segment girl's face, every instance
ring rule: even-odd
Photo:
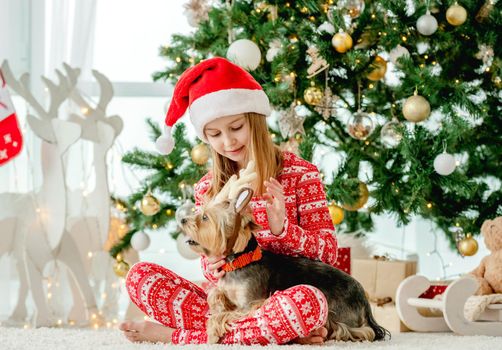
[[[250,127],[247,119],[244,114],[240,114],[236,115],[223,117],[214,120],[206,124],[204,128],[205,135],[210,145],[217,153],[238,163],[239,167],[242,168],[246,166],[245,162],[246,162],[248,151],[248,147],[250,140]]]

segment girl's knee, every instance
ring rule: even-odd
[[[327,320],[328,310],[328,304],[324,293],[317,288],[310,285],[298,285],[285,290],[284,292],[299,311],[301,317],[309,331],[316,329],[325,325]]]

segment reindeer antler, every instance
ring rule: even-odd
[[[245,169],[241,169],[239,173],[239,178],[235,174],[229,179],[225,185],[220,191],[214,198],[214,202],[220,202],[229,199],[234,199],[242,188],[249,185],[257,178],[257,174],[255,170],[255,161],[250,161]]]

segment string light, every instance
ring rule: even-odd
[[[431,209],[433,205],[430,201],[428,204],[427,202],[427,208]]]

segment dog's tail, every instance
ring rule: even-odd
[[[388,330],[378,325],[372,314],[369,304],[366,301],[363,311],[364,314],[362,318],[364,321],[363,325],[359,327],[352,327],[342,322],[332,321],[331,325],[328,319],[327,327],[330,332],[331,329],[331,334],[328,335],[328,339],[332,339],[346,341],[367,341],[384,340],[388,334],[390,340],[391,335]]]
[[[372,313],[371,308],[368,302],[366,302],[365,309],[365,317],[369,326],[374,331],[375,335],[373,340],[385,340],[386,336],[388,336],[390,340],[391,336],[391,333],[386,329],[378,324],[374,318]]]

